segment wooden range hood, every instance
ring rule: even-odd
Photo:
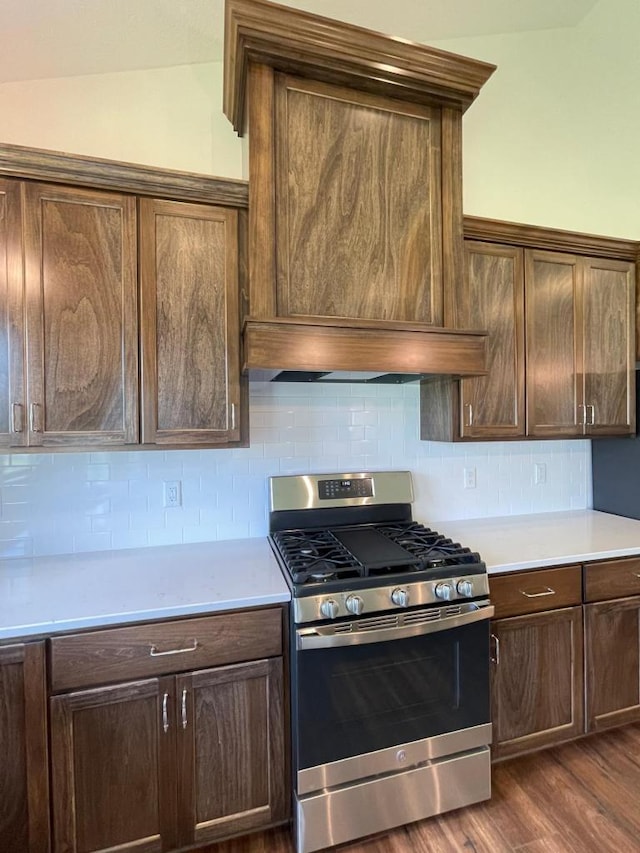
[[[462,285],[464,273],[462,194],[462,115],[495,68],[491,65],[261,0],[226,0],[225,23],[224,111],[238,133],[249,137],[248,291],[243,331],[243,368],[249,371],[311,371],[321,376],[332,371],[362,371],[420,376],[428,374],[477,375],[485,372],[485,332],[457,330],[453,294]]]

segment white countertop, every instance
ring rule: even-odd
[[[247,539],[32,558],[0,560],[0,640],[100,626],[280,603],[290,600],[290,593],[266,538]]]
[[[281,603],[290,600],[289,591],[266,538],[249,539],[34,558],[0,560],[0,640],[70,631],[78,629]],[[480,554],[491,573],[522,570],[640,554],[640,521],[588,510],[441,522],[433,527]]]
[[[640,521],[591,510],[574,511],[441,522],[433,526],[440,532],[478,552],[487,565],[490,574],[494,573],[599,560],[640,554]]]

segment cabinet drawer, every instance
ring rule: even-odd
[[[604,562],[597,562],[584,565],[585,602],[591,602],[607,600],[640,594],[640,557],[632,557]]]
[[[280,608],[269,608],[220,614],[197,618],[145,624],[56,637],[51,640],[51,668],[52,690],[56,691],[210,667],[280,655],[282,651],[282,612]]]
[[[576,565],[559,568],[507,573],[503,575],[493,575],[489,577],[490,593],[491,600],[495,607],[495,618],[522,615],[582,604],[582,580],[581,567]]]

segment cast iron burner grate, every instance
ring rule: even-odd
[[[344,547],[329,530],[311,531],[289,530],[276,532],[272,537],[295,583],[320,582],[331,580],[359,577],[365,574],[364,566]]]
[[[417,522],[402,522],[376,525],[378,532],[386,536],[420,560],[421,569],[475,564],[481,561],[478,554],[435,531],[425,527]]]

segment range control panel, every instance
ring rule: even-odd
[[[318,496],[320,500],[331,500],[343,498],[360,498],[373,496],[373,486],[371,478],[359,478],[355,479],[335,479],[319,480],[318,485]]]

